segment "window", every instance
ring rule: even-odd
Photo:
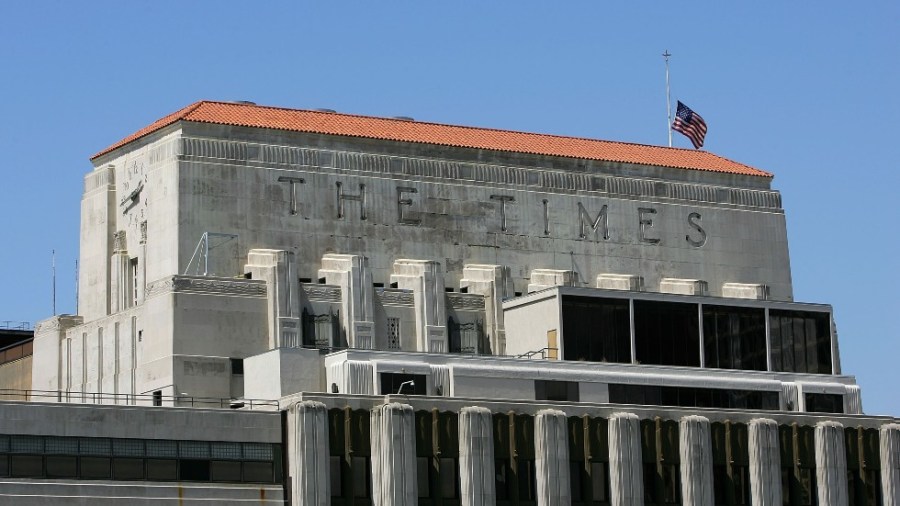
[[[683,303],[634,300],[635,342],[637,361],[642,364],[650,364],[699,367],[700,361],[698,305],[691,303]]]
[[[391,373],[380,373],[381,385],[381,395],[397,394],[414,395],[426,395],[426,376],[417,374]]]
[[[393,317],[387,317],[387,327],[388,345],[388,349],[401,349],[400,319]]]
[[[244,375],[244,366],[243,359],[239,358],[230,358],[231,368],[231,375]]]
[[[767,367],[766,358],[765,309],[703,305],[704,346],[705,366],[710,368],[756,370],[765,371]]]
[[[579,384],[576,382],[560,381],[542,380],[535,380],[535,400],[541,400],[560,401],[579,402]]]
[[[138,302],[139,288],[139,279],[138,262],[138,258],[131,258],[130,261],[131,292],[131,298],[130,302],[131,306],[136,306]]]
[[[837,394],[833,394],[805,393],[804,398],[807,412],[838,413],[844,413],[843,399],[843,395]]]
[[[562,325],[564,360],[577,360],[601,362],[631,363],[629,300],[623,299],[610,299],[570,296],[562,296]]]
[[[772,350],[772,367],[776,371],[827,374],[832,374],[832,364],[830,314],[821,312],[770,310],[769,314],[770,324],[770,338]]]
[[[646,385],[609,384],[610,403],[645,405],[656,405],[694,407],[704,407],[744,409],[779,410],[779,392],[774,392],[727,389],[709,389],[690,387],[677,387]]]
[[[162,392],[159,390],[155,391],[153,391],[152,394],[153,406],[162,406]]]

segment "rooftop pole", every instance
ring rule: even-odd
[[[52,285],[52,301],[53,315],[56,315],[56,277],[55,254],[55,249],[53,249],[51,255]]]
[[[665,61],[666,75],[666,92],[667,114],[668,147],[672,148],[672,133],[671,126],[672,122],[671,115],[670,96],[669,73],[669,57],[672,56],[666,49],[662,55]]]

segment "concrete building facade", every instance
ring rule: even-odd
[[[185,481],[201,500],[209,483],[228,483],[234,495],[215,496],[224,503],[256,499],[297,504],[541,504],[900,504],[896,419],[866,416],[854,377],[843,374],[831,307],[793,301],[784,210],[769,173],[701,151],[222,102],[198,102],[161,119],[95,155],[82,192],[79,315],[56,316],[36,325],[30,383],[42,403],[9,405],[25,420],[45,413],[78,419],[82,403],[100,403],[105,417],[90,429],[13,422],[0,432],[0,468],[8,486],[97,480],[73,493],[85,501],[137,496],[158,481],[160,502],[176,499]],[[255,417],[269,425],[265,436],[231,428]],[[181,431],[185,418],[209,431]],[[131,444],[134,454],[115,453]]]

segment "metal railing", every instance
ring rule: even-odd
[[[32,324],[30,322],[24,321],[4,320],[0,320],[0,329],[7,330],[33,330]]]
[[[190,407],[214,409],[220,409],[277,410],[279,405],[278,400],[252,399],[238,399],[207,397],[200,397],[188,395],[124,394],[93,392],[10,389],[0,389],[0,401],[5,400],[70,403],[81,404],[154,406],[173,407]]]
[[[514,356],[517,358],[533,358],[538,355],[540,355],[541,359],[546,359],[549,357],[553,359],[558,359],[558,348],[546,347],[538,350],[531,351],[521,354]]]

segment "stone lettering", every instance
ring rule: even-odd
[[[414,225],[419,225],[422,221],[419,219],[405,217],[403,213],[403,208],[407,206],[412,206],[413,202],[411,198],[403,198],[403,193],[418,193],[417,188],[407,187],[397,187],[397,198],[398,220],[399,224]]]
[[[344,201],[356,201],[360,203],[360,220],[367,220],[365,184],[359,184],[360,193],[358,195],[346,194],[343,191],[341,182],[336,182],[337,192],[337,198],[338,218],[344,218],[345,214],[344,205]]]
[[[542,199],[543,209],[544,236],[550,236],[549,221],[549,207],[547,199]]]
[[[500,203],[501,231],[506,232],[507,230],[506,207],[506,202],[511,202],[515,200],[515,198],[511,196],[497,195],[491,195],[489,199],[501,202]]]
[[[700,238],[696,240],[692,239],[690,235],[686,235],[685,237],[688,243],[693,246],[699,248],[705,246],[707,239],[707,232],[702,228],[698,222],[701,220],[701,214],[693,212],[688,215],[688,224],[700,234]]]
[[[578,203],[579,216],[580,220],[580,230],[579,237],[583,239],[587,238],[586,225],[590,224],[592,231],[596,233],[599,227],[601,232],[601,237],[604,241],[609,239],[608,215],[608,205],[603,205],[596,219],[592,219],[587,211],[581,203]]]
[[[648,238],[646,235],[647,229],[653,227],[653,222],[652,218],[647,216],[649,215],[658,214],[655,208],[638,208],[640,231],[640,241],[649,244],[658,244],[661,240],[658,238]]]
[[[305,179],[297,177],[281,176],[276,180],[279,182],[287,182],[290,186],[289,190],[290,192],[290,214],[294,215],[298,214],[298,201],[296,191],[296,185],[305,183]]]

